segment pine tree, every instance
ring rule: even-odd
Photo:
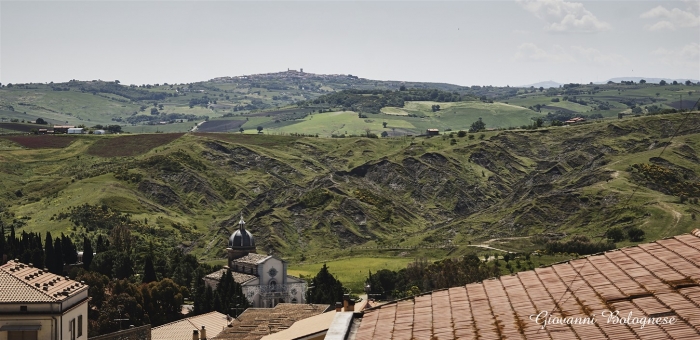
[[[82,259],[83,263],[83,268],[87,270],[89,270],[91,264],[93,259],[94,253],[91,243],[90,239],[86,236],[84,237],[83,248],[83,255]]]
[[[157,281],[155,270],[151,256],[150,255],[146,257],[145,261],[144,270],[144,274],[142,282],[145,283],[154,282],[152,281]]]
[[[344,290],[342,283],[335,278],[329,271],[325,263],[319,272],[312,280],[311,285],[315,288],[307,291],[307,301],[310,303],[320,303],[333,305],[337,302],[342,301]]]

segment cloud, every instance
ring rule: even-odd
[[[661,20],[652,25],[648,25],[646,28],[651,31],[656,31],[666,29],[674,30],[679,27],[696,27],[700,26],[700,15],[697,15],[692,12],[692,8],[686,11],[676,8],[670,10],[661,5],[641,14],[639,18],[648,19],[661,19]]]
[[[628,64],[629,60],[623,56],[618,54],[610,53],[612,54],[605,54],[598,50],[594,48],[588,48],[580,46],[571,46],[572,50],[577,51],[576,55],[581,60],[591,63],[601,65],[621,65]]]
[[[671,30],[675,30],[675,27],[671,22],[663,20],[661,21],[660,21],[655,24],[647,26],[648,31],[658,31],[666,29]]]
[[[513,59],[520,61],[549,62],[570,62],[575,61],[573,57],[563,51],[561,47],[556,45],[551,48],[553,50],[547,51],[539,47],[532,43],[523,43],[518,48]]]
[[[671,50],[664,48],[659,48],[651,52],[651,54],[657,57],[660,62],[671,65],[681,65],[688,68],[692,68],[694,72],[697,72],[699,64],[698,65],[698,60],[700,60],[700,43],[690,43],[677,50]]]
[[[609,30],[611,25],[599,19],[584,7],[582,3],[568,2],[561,0],[516,0],[523,8],[532,13],[537,17],[547,22],[548,26],[544,29],[548,31],[561,33],[566,32],[597,32]]]

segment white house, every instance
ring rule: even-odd
[[[287,274],[287,262],[270,255],[257,254],[253,235],[245,229],[245,222],[241,216],[238,229],[229,237],[228,258],[228,266],[220,270],[207,275],[204,279],[207,285],[215,290],[223,274],[230,269],[235,282],[241,284],[243,293],[254,308],[273,308],[279,303],[305,303],[305,296],[307,285],[304,280]]]
[[[105,134],[105,130],[95,130],[93,133],[93,134],[98,135],[103,135]]]
[[[0,340],[87,340],[88,285],[78,282],[48,272],[42,269],[14,261],[10,261],[0,267]]]
[[[69,128],[67,131],[68,134],[83,134],[83,128]]]

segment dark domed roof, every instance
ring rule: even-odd
[[[253,235],[245,229],[245,223],[241,215],[239,223],[239,229],[232,234],[229,239],[229,247],[233,249],[240,248],[255,248],[255,243]]]
[[[251,247],[255,247],[255,243],[253,235],[245,229],[239,229],[232,234],[229,239],[229,248],[239,248],[244,247],[246,248]]]

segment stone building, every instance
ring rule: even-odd
[[[232,273],[234,281],[241,285],[243,293],[254,308],[273,308],[279,303],[304,303],[307,286],[304,280],[287,274],[287,263],[279,258],[269,255],[264,255],[256,253],[255,239],[251,233],[245,229],[245,222],[241,216],[238,229],[230,236],[227,249],[228,265],[222,269],[207,275],[204,279],[207,285],[215,290],[223,274],[230,269]]]

